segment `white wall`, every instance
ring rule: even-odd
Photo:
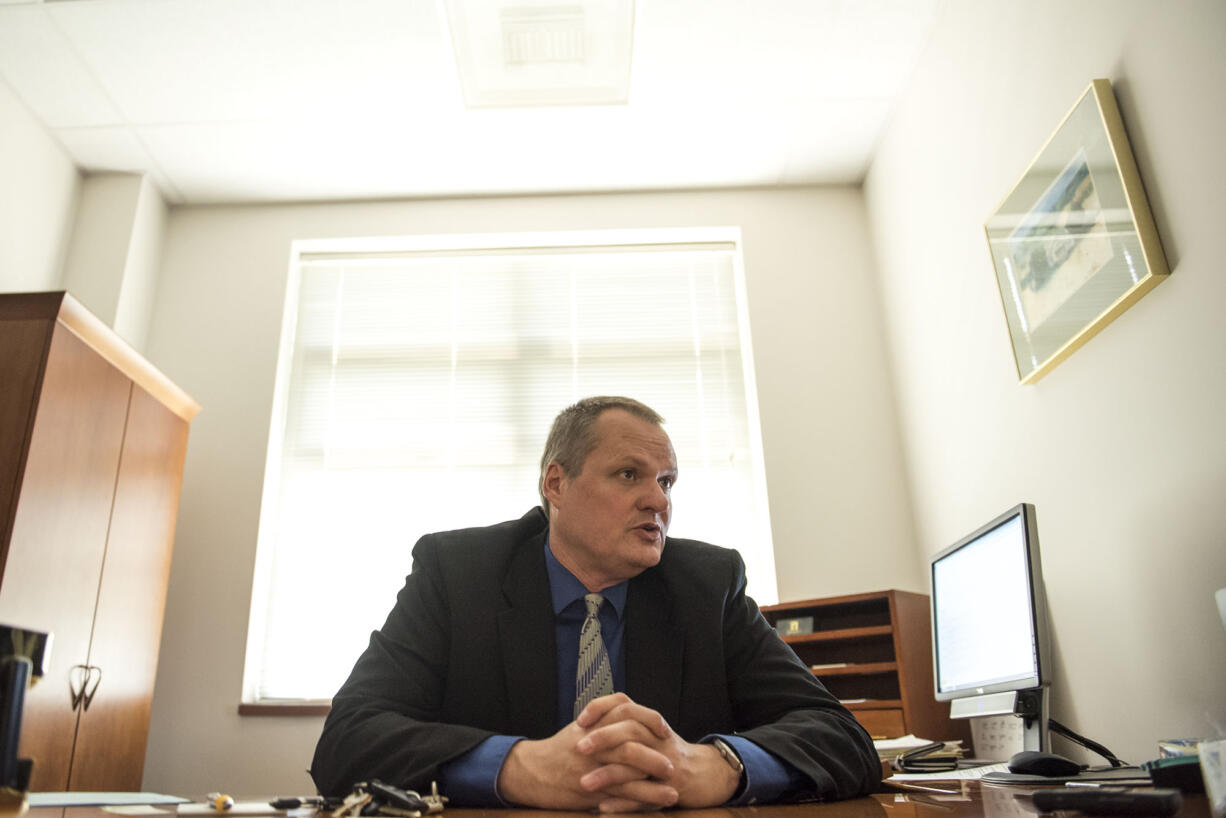
[[[1156,739],[1215,734],[1226,727],[1226,637],[1213,605],[1212,590],[1226,585],[1226,517],[1220,509],[1226,484],[1226,320],[1226,278],[1222,271],[1226,114],[1219,102],[1226,83],[1226,5],[1218,0],[1182,0],[1176,3],[955,0],[945,5],[936,36],[878,151],[865,189],[877,254],[922,559],[1019,501],[1035,502],[1056,645],[1054,716],[1134,762],[1157,757]],[[982,225],[1092,78],[1111,78],[1174,275],[1034,386],[1019,386]]]
[[[146,175],[139,177],[139,185],[121,291],[113,326],[117,333],[139,351],[144,352],[148,332],[151,321],[157,284],[160,276],[162,243],[168,211],[160,192]]]
[[[167,209],[156,187],[145,177],[132,174],[104,174],[83,178],[70,158],[4,82],[0,81],[0,292],[30,292],[66,289],[139,351],[143,350],[160,269],[161,241]]]
[[[160,269],[161,245],[167,211],[159,192],[146,176],[130,173],[89,174],[82,181],[72,234],[63,268],[62,286],[139,352],[143,353]]]
[[[195,794],[223,785],[237,794],[300,790],[310,786],[304,773],[323,719],[237,716],[252,571],[278,340],[291,239],[341,236],[715,225],[741,225],[780,593],[784,599],[894,587],[920,587],[875,294],[862,196],[853,189],[799,190],[453,200],[391,203],[174,209],[170,215],[149,351],[151,359],[204,406],[191,431],[144,782],[146,789]],[[327,661],[327,645],[304,662]],[[404,531],[405,549],[424,532]],[[319,604],[344,604],[342,596]]]
[[[91,175],[83,179],[70,243],[64,263],[63,278],[64,287],[98,318],[113,328],[119,304],[142,180],[138,175],[117,173]]]
[[[71,230],[80,178],[73,163],[4,82],[0,81],[0,241],[0,292],[27,292],[53,290],[61,288],[61,267]]]

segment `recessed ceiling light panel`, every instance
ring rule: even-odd
[[[628,101],[634,13],[633,0],[576,0],[562,3],[537,0],[444,0],[466,106],[487,107],[624,104]]]

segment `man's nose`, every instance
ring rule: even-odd
[[[659,482],[652,481],[640,497],[640,507],[646,509],[661,512],[667,509],[669,505],[669,494]]]

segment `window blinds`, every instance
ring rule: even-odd
[[[671,533],[740,549],[748,564],[750,592],[762,603],[775,601],[774,571],[753,399],[738,292],[738,248],[734,242],[680,242],[570,247],[469,248],[463,251],[302,253],[290,291],[277,406],[271,432],[252,626],[246,698],[256,701],[328,699],[341,684],[372,630],[381,625],[410,566],[411,544],[423,533],[514,519],[538,503],[537,479],[544,440],[556,412],[583,396],[620,393],[643,401],[664,415],[680,462]]]

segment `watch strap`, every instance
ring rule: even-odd
[[[744,775],[744,764],[730,745],[723,738],[715,737],[711,742],[724,760],[739,775]]]

